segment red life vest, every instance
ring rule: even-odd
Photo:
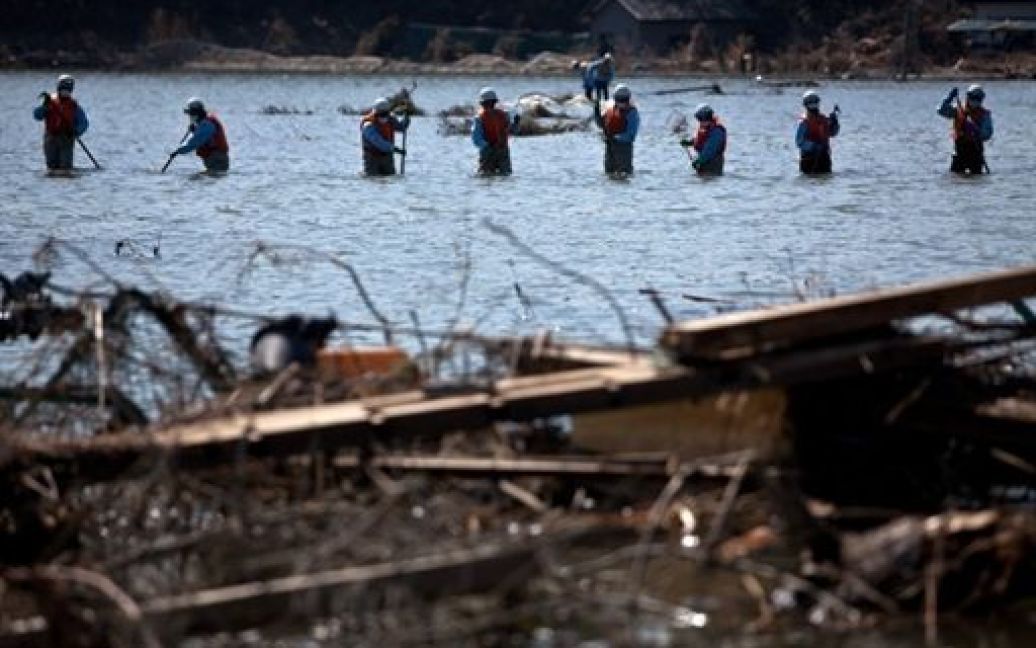
[[[809,141],[828,148],[830,140],[830,125],[829,118],[820,113],[812,114],[807,112],[803,114],[801,119],[806,123],[807,127],[806,139]]]
[[[504,111],[495,108],[489,109],[481,108],[477,117],[481,122],[485,138],[491,147],[496,148],[502,148],[507,146],[509,129],[509,121],[507,115]]]
[[[724,136],[717,155],[721,155],[725,153],[726,145],[726,129],[719,121],[717,117],[700,123],[694,140],[693,147],[698,152],[702,151],[713,129],[718,129],[722,132]]]
[[[361,132],[369,125],[373,125],[381,136],[387,141],[391,143],[394,141],[395,127],[392,119],[379,120],[375,111],[371,111],[362,117],[361,126]],[[383,154],[384,152],[376,148],[364,139],[363,142],[364,149],[369,152]]]
[[[213,113],[208,113],[204,119],[211,121],[215,126],[215,132],[208,142],[197,148],[196,154],[203,159],[216,152],[229,153],[229,147],[224,128],[219,119]]]
[[[45,122],[46,133],[52,135],[74,136],[75,117],[77,110],[77,103],[70,97],[61,97],[57,95],[51,95],[48,104]]]
[[[628,111],[620,111],[615,105],[606,110],[603,116],[604,133],[608,136],[613,136],[624,132],[627,127],[627,117]]]
[[[983,107],[979,106],[966,107],[964,106],[958,106],[953,121],[951,135],[954,140],[965,138],[978,142],[981,140],[979,128],[987,112]]]

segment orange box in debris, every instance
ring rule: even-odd
[[[320,374],[326,378],[358,378],[368,374],[385,375],[389,374],[410,362],[409,356],[400,348],[392,346],[365,346],[363,347],[345,347],[320,349],[317,354],[317,364]]]

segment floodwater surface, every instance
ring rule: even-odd
[[[38,93],[54,85],[52,73],[0,74],[0,206],[0,269],[9,274],[30,267],[32,251],[50,235],[78,245],[107,272],[127,282],[262,312],[336,313],[345,320],[372,321],[343,271],[303,251],[280,256],[281,264],[247,263],[257,241],[304,246],[335,255],[355,266],[379,308],[394,322],[409,323],[412,310],[426,326],[443,326],[461,309],[461,322],[492,334],[549,329],[581,341],[622,341],[622,326],[598,291],[532,259],[483,225],[485,218],[506,227],[542,256],[600,282],[624,308],[641,343],[656,335],[662,319],[639,290],[650,286],[660,291],[675,317],[700,317],[718,307],[686,295],[725,299],[734,307],[792,299],[797,291],[819,296],[1033,262],[1036,223],[1033,215],[1036,87],[1032,82],[992,82],[985,85],[997,132],[987,154],[992,176],[961,179],[948,174],[948,123],[934,113],[950,83],[843,82],[821,85],[824,111],[839,103],[843,131],[834,144],[835,175],[823,179],[799,176],[793,138],[802,89],[770,90],[746,80],[719,80],[726,95],[651,95],[656,90],[704,83],[694,78],[627,78],[643,118],[632,178],[609,179],[602,171],[602,144],[596,131],[519,139],[512,143],[513,177],[484,179],[473,175],[476,152],[467,137],[441,137],[434,115],[413,120],[405,178],[368,179],[361,176],[358,117],[339,114],[341,104],[358,107],[412,82],[411,78],[275,75],[79,74],[76,95],[90,114],[91,126],[84,140],[105,168],[97,173],[77,150],[77,178],[52,178],[43,173],[40,127],[30,116]],[[185,130],[184,101],[197,94],[223,118],[232,147],[232,172],[224,178],[201,177],[195,156],[178,157],[164,175],[158,171]],[[675,112],[689,115],[700,100],[710,102],[730,132],[725,177],[697,179],[669,127]],[[575,78],[418,77],[414,100],[431,115],[451,105],[472,102],[480,86],[492,83],[505,100],[529,91],[556,93],[578,90]],[[67,254],[55,269],[55,280],[67,285],[94,284],[98,276]],[[267,105],[296,109],[300,114],[262,115]],[[120,239],[129,239],[129,254],[113,255]]]
[[[729,129],[726,176],[702,181],[689,172],[687,157],[667,127],[675,113],[692,114],[702,95],[651,95],[651,91],[703,83],[691,78],[636,78],[628,80],[643,116],[632,178],[617,180],[602,172],[602,144],[596,132],[519,139],[512,144],[513,177],[475,178],[475,151],[468,138],[437,135],[435,116],[414,119],[405,178],[361,178],[358,118],[337,112],[342,104],[358,107],[412,82],[410,78],[272,75],[161,75],[79,74],[77,95],[93,123],[85,140],[105,169],[94,173],[80,151],[76,178],[52,178],[43,173],[40,126],[29,115],[39,92],[53,85],[53,74],[7,72],[0,80],[0,272],[10,275],[31,267],[33,251],[50,236],[83,250],[96,269],[64,250],[53,262],[56,282],[71,286],[103,286],[98,270],[128,283],[256,312],[325,314],[333,310],[343,320],[372,321],[345,272],[303,248],[335,255],[355,267],[379,309],[395,322],[409,325],[412,310],[425,326],[442,327],[455,319],[486,333],[527,333],[544,328],[578,341],[622,341],[624,330],[598,289],[530,256],[485,226],[485,219],[506,227],[543,258],[592,278],[622,306],[641,344],[656,336],[662,319],[639,290],[657,288],[677,318],[701,317],[718,306],[689,296],[718,299],[725,308],[794,299],[795,293],[831,294],[1034,262],[1035,132],[1036,85],[1019,81],[986,84],[997,133],[987,152],[992,176],[964,179],[948,175],[949,125],[934,112],[949,83],[835,83],[818,87],[826,110],[841,105],[843,132],[834,145],[835,174],[824,179],[799,176],[793,138],[801,89],[773,91],[743,80],[720,80],[727,94],[707,97]],[[232,148],[232,172],[223,178],[201,176],[194,156],[176,159],[164,175],[158,171],[184,131],[183,103],[196,94],[225,122]],[[414,100],[431,114],[452,105],[472,102],[480,86],[492,83],[505,99],[530,91],[554,93],[578,90],[574,78],[418,78]],[[941,645],[1031,645],[1031,616],[1024,623],[958,628]],[[918,646],[921,628],[902,631],[789,637],[786,645]],[[712,638],[725,646],[785,645],[785,640],[736,635]],[[249,264],[258,241],[298,247]],[[298,110],[298,114],[264,115],[268,105]],[[670,638],[649,645],[698,643]],[[240,324],[242,345],[251,330]]]

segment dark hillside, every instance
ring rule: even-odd
[[[0,62],[29,65],[119,65],[122,53],[131,53],[163,41],[197,41],[238,48],[251,48],[284,55],[327,54],[341,56],[363,54],[418,59],[430,56],[432,49],[413,48],[413,24],[436,25],[576,33],[588,28],[587,10],[596,3],[590,0],[383,0],[366,4],[337,0],[23,0],[6,0],[0,24]],[[749,36],[760,52],[806,52],[822,47],[835,53],[864,39],[877,38],[876,48],[895,50],[895,39],[903,36],[906,3],[889,0],[744,0],[744,4],[760,19]],[[959,52],[946,36],[944,26],[962,12],[953,0],[923,1],[917,48],[930,61],[944,64]],[[523,51],[512,43],[507,47],[496,46],[497,53],[512,56]],[[500,36],[501,43],[514,36]]]

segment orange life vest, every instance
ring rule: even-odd
[[[693,147],[698,152],[702,151],[713,129],[720,129],[724,136],[717,155],[721,155],[725,153],[726,145],[726,129],[719,121],[717,117],[713,119],[700,123],[694,140]]]
[[[381,136],[387,141],[391,143],[394,141],[395,127],[392,119],[379,120],[376,111],[371,111],[364,116],[361,122],[361,132],[369,125],[373,125]],[[364,139],[363,141],[364,149],[369,152],[383,154],[384,152],[376,148]]]
[[[52,135],[74,136],[75,117],[77,110],[77,103],[70,97],[61,97],[57,95],[51,95],[48,104],[45,122],[46,133]]]
[[[829,118],[820,113],[812,114],[807,112],[803,114],[801,119],[806,123],[807,127],[806,139],[814,143],[828,148],[830,141],[830,125]]]
[[[963,106],[958,106],[955,112],[955,116],[953,120],[951,134],[954,140],[965,138],[978,142],[981,140],[979,130],[979,126],[985,117],[987,111],[980,106],[967,107]]]
[[[485,138],[491,147],[496,148],[502,148],[507,146],[509,129],[509,121],[507,115],[504,111],[495,108],[489,109],[481,108],[477,117],[481,122]]]
[[[603,119],[604,133],[608,136],[613,136],[621,133],[625,131],[627,127],[627,117],[628,111],[621,111],[614,105],[604,112]]]
[[[224,128],[219,119],[214,114],[210,113],[203,119],[211,121],[215,126],[215,133],[209,141],[197,148],[196,154],[203,159],[216,152],[229,153],[229,147]]]

